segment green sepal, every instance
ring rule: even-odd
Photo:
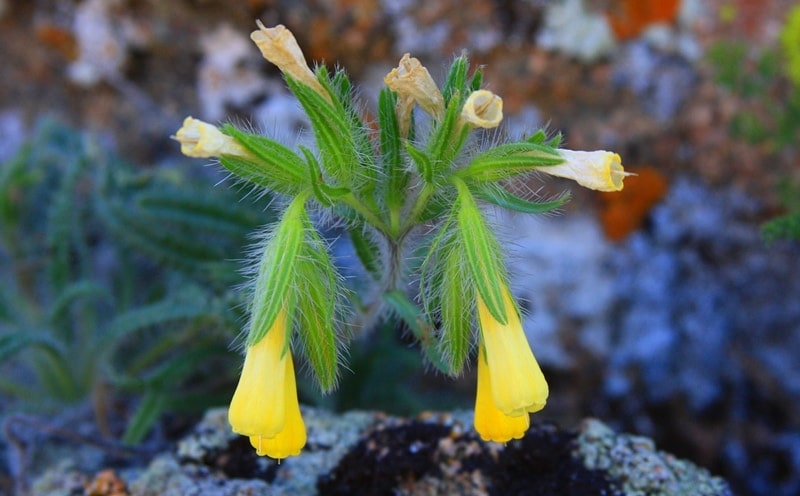
[[[379,245],[376,242],[369,234],[365,232],[366,227],[363,223],[359,223],[347,229],[356,254],[361,263],[373,280],[380,281],[384,274],[384,266]]]
[[[449,106],[451,99],[456,95],[463,95],[467,87],[467,76],[469,65],[468,59],[465,55],[461,55],[454,60],[451,66],[442,89],[442,92],[445,106]]]
[[[501,145],[480,153],[474,157],[468,166],[456,172],[457,176],[473,182],[491,182],[508,179],[515,176],[531,172],[538,168],[557,165],[565,162],[556,150],[546,145],[526,142]]]
[[[336,300],[343,290],[339,287],[338,276],[323,241],[306,215],[305,221],[307,237],[296,266],[295,282],[297,319],[297,334],[304,353],[322,391],[327,393],[336,387],[339,355],[337,346],[336,323]]]
[[[395,93],[388,88],[384,88],[380,94],[378,104],[378,116],[380,131],[380,147],[384,174],[386,178],[384,195],[387,206],[391,209],[401,208],[405,200],[405,194],[409,179],[409,174],[404,165],[401,153],[400,131],[396,113],[396,106],[397,98]]]
[[[478,91],[481,87],[483,79],[483,71],[481,67],[478,67],[474,72],[471,79],[470,84],[470,88],[469,88],[471,92]]]
[[[434,168],[434,176],[445,172],[451,165],[453,160],[459,153],[469,133],[469,127],[459,125],[460,114],[463,105],[459,94],[455,94],[447,105],[443,119],[432,132],[428,148]]]
[[[457,220],[458,238],[457,249],[462,250],[470,280],[474,283],[479,295],[494,318],[501,324],[505,324],[507,320],[503,291],[507,284],[507,279],[498,242],[488,227],[469,190],[463,182],[455,180],[458,191]]]
[[[254,156],[255,160],[251,160],[241,157],[229,155],[222,155],[219,160],[225,168],[234,174],[244,179],[278,192],[291,195],[296,194],[306,186],[309,180],[302,159],[290,149],[276,141],[263,136],[243,132],[228,124],[222,127],[223,132],[231,136],[244,148]]]
[[[544,130],[540,129],[535,133],[525,140],[527,141],[525,142],[534,144],[545,145],[555,149],[557,149],[560,147],[563,137],[561,133],[556,133],[553,137],[549,138],[548,137]]]
[[[351,192],[348,188],[331,186],[326,183],[322,174],[319,163],[313,153],[304,146],[300,146],[300,149],[304,155],[309,168],[312,190],[316,199],[324,206],[328,207],[332,206],[334,202]]]
[[[570,192],[564,192],[554,200],[538,202],[526,200],[515,195],[499,185],[491,183],[485,183],[483,184],[477,184],[472,187],[475,196],[482,200],[506,209],[529,214],[538,214],[550,212],[563,206],[570,198]]]
[[[350,185],[355,182],[356,169],[359,163],[349,123],[350,119],[342,105],[329,102],[313,89],[287,76],[286,80],[290,89],[299,100],[311,122],[317,144],[326,172],[341,184]]]
[[[441,349],[450,370],[454,376],[460,373],[469,354],[472,334],[471,317],[474,313],[475,301],[473,293],[474,289],[468,275],[465,271],[465,262],[460,251],[455,249],[445,249],[442,261],[442,273],[439,300],[442,325]]]
[[[408,154],[417,167],[418,173],[426,183],[431,183],[433,180],[433,164],[430,156],[424,151],[418,149],[409,142],[405,142],[405,147]]]
[[[297,264],[303,243],[304,233],[303,217],[306,215],[305,208],[306,195],[296,196],[285,211],[272,236],[266,243],[263,254],[258,266],[251,309],[251,317],[247,345],[251,346],[259,342],[271,328],[281,310],[287,306],[292,285],[295,281]],[[286,324],[290,325],[291,315]]]
[[[400,290],[388,291],[382,295],[383,301],[389,305],[397,316],[405,322],[415,337],[419,342],[424,355],[431,364],[438,370],[449,375],[453,373],[441,353],[438,340],[436,339],[435,330],[431,323],[427,320],[425,313]]]

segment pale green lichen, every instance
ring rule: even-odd
[[[653,441],[643,437],[616,433],[609,427],[596,419],[587,419],[582,425],[577,441],[577,454],[583,461],[587,468],[606,471],[612,480],[626,496],[727,496],[732,495],[731,489],[723,479],[711,476],[707,471],[689,462],[657,450]]]

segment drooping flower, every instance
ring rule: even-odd
[[[259,48],[264,58],[275,65],[286,75],[309,87],[329,101],[330,97],[319,82],[314,74],[310,69],[295,37],[284,25],[278,25],[268,29],[258,19],[256,22],[259,29],[251,33],[251,38]]]
[[[247,157],[248,153],[231,137],[223,133],[213,125],[191,117],[186,117],[181,128],[176,133],[173,138],[181,144],[181,152],[188,157],[205,158],[218,157],[222,155],[230,155]]]
[[[502,98],[488,90],[477,90],[470,94],[463,106],[460,118],[462,124],[486,129],[497,127],[503,119],[503,103]]]
[[[548,174],[573,180],[585,187],[596,190],[609,192],[614,191],[619,191],[623,189],[623,179],[631,173],[625,172],[618,154],[606,151],[578,151],[559,149],[559,153],[564,162],[557,165],[537,168],[537,170]]]
[[[385,84],[398,95],[397,108],[397,113],[402,135],[407,136],[411,114],[414,104],[418,104],[422,109],[436,119],[441,119],[444,112],[444,101],[441,92],[426,68],[422,65],[418,59],[410,57],[406,52],[401,59],[397,68],[392,69],[384,78]]]
[[[297,454],[306,442],[305,427],[302,420],[297,399],[295,378],[292,357],[287,341],[287,313],[282,310],[278,315],[266,335],[258,342],[248,347],[241,376],[229,408],[229,422],[234,432],[248,436],[260,455],[265,455],[275,458],[282,458]]]
[[[299,455],[307,439],[306,429],[300,411],[297,396],[295,376],[291,352],[286,352],[287,358],[285,362],[285,377],[284,400],[286,408],[286,412],[284,428],[274,437],[268,438],[261,435],[249,436],[250,442],[259,456],[268,456],[278,459]]]
[[[477,389],[474,418],[475,429],[483,440],[504,443],[514,439],[522,439],[530,424],[530,418],[527,412],[516,416],[509,416],[502,412],[496,405],[494,401],[489,368],[483,346],[479,348]]]
[[[486,356],[491,396],[498,410],[509,417],[516,417],[541,410],[545,405],[549,392],[547,383],[529,345],[521,324],[517,308],[513,301],[507,288],[503,289],[504,308],[507,322],[503,325],[495,319],[479,295],[477,301],[478,319],[480,324],[482,341]]]

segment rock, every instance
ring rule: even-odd
[[[225,409],[211,410],[189,435],[177,443],[174,450],[160,454],[141,468],[118,470],[112,474],[120,487],[127,487],[128,494],[140,496],[201,494],[219,496],[263,494],[283,495],[336,494],[471,495],[649,495],[654,496],[685,495],[720,496],[732,494],[726,482],[691,464],[655,449],[654,443],[646,438],[617,433],[597,419],[587,419],[576,433],[550,424],[534,425],[523,439],[503,444],[482,442],[472,428],[471,412],[425,414],[413,419],[368,412],[337,414],[305,407],[303,411],[308,431],[308,444],[301,455],[281,461],[256,456],[247,439],[230,432]],[[32,493],[37,495],[78,494],[104,470],[87,471],[65,459],[46,471],[35,482]]]

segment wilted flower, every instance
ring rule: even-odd
[[[181,143],[181,151],[185,156],[200,158],[218,157],[222,155],[230,155],[246,157],[248,153],[231,137],[223,133],[213,125],[188,116],[184,121],[182,126],[172,138]]]
[[[503,119],[503,114],[502,110],[503,106],[502,98],[495,94],[487,90],[477,90],[470,94],[462,109],[461,116],[462,123],[473,127],[478,127],[487,129],[497,127]]]
[[[422,65],[418,59],[410,57],[406,52],[401,59],[397,68],[392,69],[384,78],[385,84],[398,95],[397,112],[402,135],[407,135],[410,121],[411,112],[415,103],[419,105],[422,109],[436,119],[440,119],[444,111],[444,102],[442,94],[426,68]]]
[[[559,149],[559,153],[564,162],[554,166],[541,167],[537,170],[548,174],[574,180],[585,187],[596,190],[609,192],[623,190],[623,178],[631,174],[624,171],[620,156],[616,153],[605,151],[578,151]]]
[[[330,97],[324,89],[308,66],[304,56],[293,34],[284,25],[278,25],[272,28],[266,28],[258,19],[256,22],[259,29],[251,33],[251,38],[259,48],[264,58],[275,65],[286,75],[309,87],[329,101]]]

